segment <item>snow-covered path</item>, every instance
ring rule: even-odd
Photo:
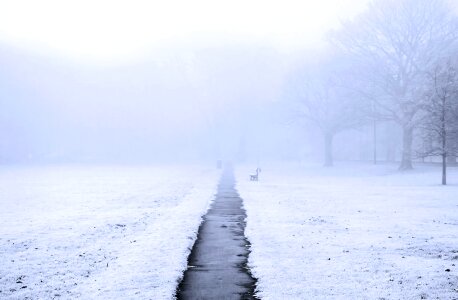
[[[258,280],[258,294],[263,299],[458,299],[458,169],[451,169],[449,181],[452,185],[444,187],[440,185],[440,172],[439,168],[419,167],[414,172],[398,173],[395,166],[367,166],[354,164],[325,169],[320,167],[264,166],[258,182],[248,182],[248,175],[254,168],[239,167],[237,171],[238,189],[247,210],[247,223],[246,234],[252,246],[249,262],[252,272]]]
[[[96,298],[101,299],[171,299],[183,271],[186,267],[186,260],[195,238],[202,216],[206,211],[216,191],[220,172],[199,167],[55,167],[7,167],[0,170],[0,299]]]

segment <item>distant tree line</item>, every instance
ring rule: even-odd
[[[368,9],[352,20],[344,22],[339,30],[329,33],[329,49],[324,56],[316,62],[305,64],[290,76],[289,89],[294,91],[297,110],[303,118],[315,123],[323,133],[325,148],[325,165],[332,166],[332,141],[334,136],[341,131],[373,122],[393,121],[402,129],[402,154],[399,170],[412,170],[412,159],[430,156],[441,157],[443,168],[442,184],[446,184],[446,170],[448,162],[455,162],[458,150],[458,17],[447,0],[374,0],[369,4]],[[416,149],[413,136],[419,136],[422,141],[423,149]]]

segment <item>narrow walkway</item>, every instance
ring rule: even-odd
[[[198,236],[188,260],[188,269],[184,272],[184,277],[177,290],[177,299],[183,300],[192,299],[255,299],[254,295],[255,280],[250,274],[246,266],[249,252],[249,244],[244,234],[246,213],[242,207],[242,200],[235,189],[235,181],[232,169],[226,169],[220,181],[216,198],[200,226]]]

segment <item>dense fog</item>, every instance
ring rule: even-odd
[[[135,162],[174,161],[226,158],[232,159],[258,155],[262,148],[275,148],[284,143],[282,136],[287,131],[284,122],[280,117],[279,102],[285,66],[285,60],[271,49],[248,45],[230,46],[221,47],[210,46],[197,49],[182,49],[170,48],[161,59],[151,58],[137,63],[106,67],[80,66],[69,62],[14,49],[2,47],[1,93],[2,107],[2,160],[9,161],[129,161]]]
[[[360,2],[320,30],[320,39],[285,49],[279,46],[281,42],[258,37],[250,37],[224,32],[220,34],[186,33],[183,38],[165,39],[148,46],[143,53],[120,59],[107,53],[108,61],[78,57],[26,43],[17,43],[5,36],[0,44],[0,159],[2,163],[23,162],[80,162],[133,163],[214,161],[218,159],[258,163],[263,160],[319,161],[331,165],[333,160],[375,160],[380,161],[433,160],[442,154],[419,155],[426,142],[421,131],[423,118],[427,113],[424,99],[428,98],[429,74],[442,64],[443,69],[456,66],[456,16],[450,10],[446,1],[387,1]],[[406,154],[406,133],[412,136],[412,149]],[[320,9],[310,4],[307,9]],[[379,35],[368,35],[371,30]],[[449,149],[449,157],[455,152]],[[449,135],[455,137],[453,129]]]

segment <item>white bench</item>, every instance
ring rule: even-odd
[[[256,170],[256,174],[251,174],[250,177],[250,181],[258,181],[259,175],[260,170],[261,172],[260,168],[257,168]]]

